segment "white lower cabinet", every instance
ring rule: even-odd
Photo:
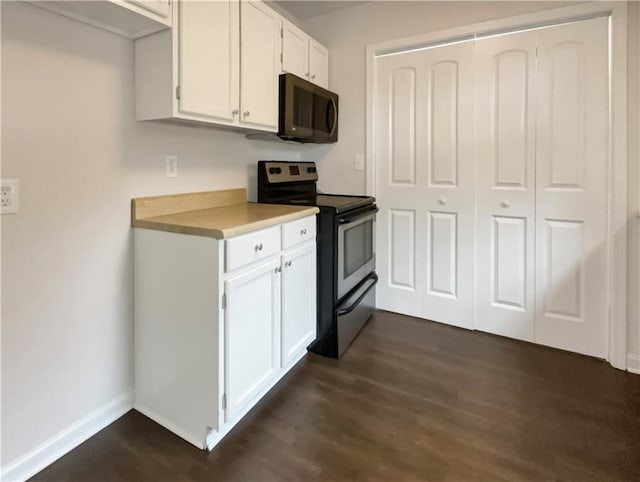
[[[282,345],[281,349],[283,366],[287,366],[297,358],[316,337],[316,315],[315,311],[316,301],[316,250],[315,243],[307,243],[302,247],[291,251],[282,256]]]
[[[134,360],[135,408],[155,421],[198,447],[211,449],[306,353],[306,348],[316,338],[316,268],[315,215],[310,217],[249,233],[225,240],[137,228],[134,232],[134,289],[135,347]],[[299,233],[298,242],[291,234]],[[265,253],[262,258],[254,253]]]
[[[225,371],[226,405],[225,421],[230,422],[245,408],[253,403],[268,384],[277,376],[280,365],[280,259],[274,259],[231,279],[225,281],[225,291],[227,299],[225,314]]]

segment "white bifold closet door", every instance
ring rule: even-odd
[[[535,342],[603,358],[608,355],[608,258],[607,254],[609,142],[609,97],[608,18],[599,18],[540,31],[538,50],[538,89],[536,138],[536,299]]]
[[[477,203],[476,232],[477,238],[476,329],[600,357],[607,355],[607,260],[608,88],[608,19],[601,18],[476,41],[476,123]]]
[[[536,50],[538,31],[527,31],[477,41],[475,53],[476,102],[475,141],[474,155],[476,164],[476,329],[530,341],[534,339],[535,285],[535,154]]]
[[[377,248],[379,262],[377,268],[383,282],[377,292],[377,304],[379,308],[469,328],[473,328],[473,268],[474,180],[473,157],[473,43],[463,43],[386,57],[378,61],[375,135],[377,200],[381,210],[377,220],[378,227]]]
[[[381,276],[377,302],[380,308],[547,345],[599,357],[606,357],[608,344],[607,299],[608,271],[607,242],[609,109],[608,18],[598,18],[377,58],[376,66],[375,131],[376,194],[381,211],[378,220],[378,270]]]

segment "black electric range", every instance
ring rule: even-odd
[[[337,358],[342,355],[372,314],[375,306],[375,286],[378,280],[375,270],[375,218],[377,210],[374,197],[326,194],[317,192],[317,170],[314,162],[258,161],[258,202],[264,203],[314,206],[320,209],[317,221],[317,340],[308,348],[313,352]]]
[[[332,209],[337,213],[347,212],[355,209],[373,204],[375,200],[371,197],[361,196],[331,195],[332,194],[316,194],[305,197],[290,199],[288,204],[307,205]]]

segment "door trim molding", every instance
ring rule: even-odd
[[[375,129],[374,95],[376,72],[376,58],[383,54],[440,45],[459,41],[472,40],[477,35],[523,30],[543,25],[549,25],[599,16],[610,16],[610,103],[609,162],[608,257],[609,261],[608,284],[609,342],[607,359],[612,366],[623,370],[627,368],[627,174],[628,167],[627,152],[627,3],[605,1],[547,10],[486,22],[478,23],[370,45],[366,46],[366,157],[365,166],[366,194],[375,195],[374,133]]]
[[[628,364],[627,369],[630,373],[639,374],[640,376],[640,355],[631,353],[628,356]]]

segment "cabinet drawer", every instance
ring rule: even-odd
[[[283,249],[287,249],[297,244],[310,239],[314,239],[316,234],[316,216],[312,216],[288,223],[283,226]]]
[[[250,233],[232,238],[226,241],[226,271],[230,271],[253,262],[270,256],[280,251],[281,241],[280,226],[274,227]]]

